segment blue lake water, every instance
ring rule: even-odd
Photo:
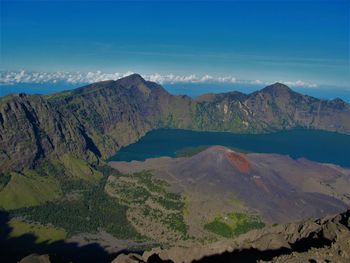
[[[137,142],[128,146],[123,148],[110,158],[110,160],[120,161],[143,160],[147,158],[151,158],[163,156],[169,156],[174,157],[179,150],[190,147],[195,147],[205,145],[220,145],[258,153],[275,153],[288,155],[295,159],[303,157],[312,160],[320,162],[337,164],[346,167],[350,167],[350,136],[342,134],[317,130],[306,130],[300,129],[267,134],[260,134],[256,135],[248,134],[236,134],[224,132],[203,132],[175,129],[157,129],[149,132]]]

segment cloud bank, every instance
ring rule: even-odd
[[[77,84],[84,84],[108,80],[116,80],[129,75],[134,72],[117,73],[105,73],[100,71],[92,72],[65,72],[61,71],[55,72],[34,72],[22,70],[23,71],[0,71],[0,85],[9,85],[25,83],[52,84],[60,83]],[[242,84],[263,85],[267,85],[277,81],[273,81],[269,82],[258,80],[246,80],[238,79],[233,76],[225,76],[199,75],[193,74],[187,75],[161,74],[156,73],[154,74],[144,74],[143,77],[147,80],[162,84],[191,83],[224,83],[231,84],[235,83]],[[277,82],[280,82],[292,87],[299,87],[314,88],[319,86],[315,83],[306,82],[301,80],[293,81],[286,81],[280,80]]]

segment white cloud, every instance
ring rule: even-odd
[[[162,75],[157,73],[155,74],[149,74],[143,75],[145,79],[163,84],[164,83],[209,83],[213,82],[232,83],[236,82],[235,78],[231,76],[219,77],[215,77],[207,74],[202,76],[194,75],[196,74],[186,75],[178,75],[170,74]]]
[[[298,81],[277,81],[291,87],[301,87],[310,88],[314,88],[318,87],[318,85],[314,83],[306,82],[305,82],[301,80],[296,80]]]
[[[61,83],[59,82],[74,84],[83,84],[97,82],[107,80],[116,80],[131,74],[134,72],[128,72],[122,73],[118,72],[114,73],[105,73],[100,71],[90,72],[65,72],[61,71],[55,72],[34,72],[21,70],[23,71],[0,71],[0,85],[8,85],[22,83]],[[169,83],[228,83],[232,83],[258,85],[271,84],[271,82],[266,82],[259,80],[241,80],[229,75],[225,76],[200,75],[192,74],[187,75],[161,74],[156,73],[152,74],[147,74],[143,75],[144,79],[162,84]],[[311,87],[309,88],[317,87],[317,84],[302,81],[298,80],[299,81],[278,81],[293,87]]]

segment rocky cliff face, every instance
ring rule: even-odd
[[[54,157],[63,153],[71,153],[90,161],[96,161],[100,158],[106,158],[123,146],[132,143],[151,129],[163,127],[223,131],[257,133],[300,127],[320,129],[350,134],[350,106],[340,100],[325,101],[295,93],[282,84],[275,84],[257,92],[247,95],[237,92],[202,96],[194,100],[186,96],[172,96],[156,83],[146,81],[140,76],[135,74],[116,81],[106,81],[93,84],[71,91],[63,92],[47,96],[18,94],[0,98],[0,172],[12,170],[20,170],[26,167],[34,167],[42,158]]]
[[[326,130],[349,134],[350,128],[350,107],[343,100],[337,99],[331,101],[318,99],[300,94],[293,91],[284,84],[276,83],[261,90],[247,95],[237,92],[218,94],[204,95],[196,98],[197,108],[202,108],[207,110],[205,111],[197,112],[196,117],[198,121],[194,123],[200,124],[202,119],[209,119],[211,120],[196,128],[201,128],[208,126],[214,128],[217,124],[219,129],[228,131],[232,130],[244,132],[250,132],[254,133],[268,131],[273,131],[298,127]]]
[[[58,154],[65,152],[73,151],[82,153],[87,147],[87,143],[83,135],[84,131],[78,120],[74,118],[68,118],[65,116],[47,100],[40,96],[28,96],[23,94],[6,97],[0,102],[0,150],[0,161],[1,165],[0,171],[11,169],[14,170],[20,170],[24,167],[29,167],[34,166],[38,161],[53,153]]]

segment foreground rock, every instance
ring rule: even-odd
[[[175,247],[164,250],[158,248],[148,252],[145,252],[141,258],[133,254],[127,255],[120,255],[114,262],[218,262],[286,262],[290,263],[299,262],[350,262],[350,210],[341,214],[326,217],[322,219],[314,220],[309,220],[298,223],[285,224],[267,228],[260,230],[253,230],[231,241],[229,240],[216,243],[204,246],[198,246],[189,248]]]
[[[49,255],[43,255],[31,254],[21,260],[19,263],[50,263],[50,260]]]

